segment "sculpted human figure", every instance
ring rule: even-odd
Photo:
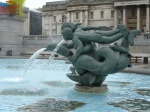
[[[108,44],[113,42],[121,38],[122,38],[122,34],[117,32],[119,32],[119,29],[111,30],[113,31],[97,32],[99,31],[95,32],[87,32],[87,30],[97,30],[101,28],[99,27],[90,27],[92,26],[82,27],[84,26],[76,27],[76,28],[71,25],[70,26],[68,22],[68,25],[63,25],[62,28],[62,33],[64,40],[72,40],[72,43],[75,44],[71,46],[75,48],[73,49],[76,49],[76,51],[73,56],[73,60],[72,63],[75,63],[79,55],[82,53],[84,44],[91,44],[91,42],[95,42],[101,44]],[[65,24],[67,24],[66,22]]]
[[[129,44],[133,46],[134,40],[134,36],[141,32],[136,30],[132,31],[129,32],[125,26],[123,25],[118,25],[117,29],[109,31],[96,31],[90,32],[86,30],[93,30],[100,29],[100,27],[90,27],[92,26],[84,27],[80,26],[80,24],[75,25],[73,24],[66,24],[62,26],[62,33],[64,40],[69,40],[73,41],[69,44],[64,44],[59,48],[57,52],[62,55],[68,58],[68,59],[73,65],[75,69],[78,74],[78,76],[76,75],[68,74],[67,76],[71,79],[77,82],[79,82],[83,84],[101,84],[105,79],[107,75],[111,73],[115,73],[126,68],[129,63],[130,56],[131,56],[129,52]],[[103,47],[99,49],[96,49],[93,43],[106,44],[114,42],[122,37],[124,38],[121,44],[122,45],[116,45],[108,47]],[[52,44],[48,46],[49,51],[54,49],[54,48],[57,44],[53,45]],[[120,55],[117,59],[115,52],[119,52]],[[76,52],[73,52],[69,49],[71,49],[74,48]]]

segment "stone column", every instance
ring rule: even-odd
[[[67,15],[67,22],[70,22],[70,12],[68,12]]]
[[[80,23],[83,23],[83,11],[81,9],[80,16]]]
[[[140,8],[141,7],[137,6],[137,30],[140,30],[141,23],[140,25],[141,22],[140,19]]]
[[[52,15],[50,15],[49,18],[49,34],[51,37],[52,33]]]
[[[150,31],[150,6],[148,5],[147,4],[146,13],[146,30],[149,31]]]
[[[126,11],[126,7],[124,5],[123,10],[123,24],[126,25],[127,23],[127,16]]]
[[[71,12],[71,21],[73,24],[74,20],[74,12]]]
[[[85,26],[89,25],[88,24],[88,10],[85,10]]]
[[[26,30],[26,35],[30,35],[30,12],[31,14],[30,10],[28,13],[27,24],[27,28],[23,29]],[[42,19],[43,21],[43,17],[42,15]]]
[[[45,15],[42,15],[42,35],[45,35]]]
[[[114,28],[116,28],[118,24],[118,12],[117,7],[115,7],[114,16]]]

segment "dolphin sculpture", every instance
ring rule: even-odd
[[[129,45],[133,45],[134,43],[134,37],[141,32],[137,30],[134,30],[128,31],[126,27],[123,25],[118,25],[117,29],[119,30],[119,34],[121,33],[123,38],[124,38],[121,44],[122,45],[115,45],[108,47],[103,47],[97,50],[93,44],[92,43],[88,43],[85,45],[84,46],[81,54],[77,59],[75,63],[73,63],[73,67],[72,67],[69,69],[73,72],[66,75],[72,80],[76,82],[78,82],[84,85],[100,85],[105,79],[108,74],[110,74],[118,72],[124,69],[129,65],[130,61],[131,54],[129,52]],[[72,43],[69,44],[65,43],[61,45],[58,50],[57,53],[64,56],[71,62],[72,62],[73,58],[72,58],[74,53],[71,49]],[[57,43],[53,43],[49,45],[48,44],[47,50],[53,51],[54,49],[57,45]],[[115,52],[119,52],[120,53],[119,57],[116,56]],[[104,34],[104,32],[99,32],[100,34]]]

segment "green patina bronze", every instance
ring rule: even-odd
[[[70,78],[70,79],[83,85],[89,85],[87,86],[94,85],[100,85],[105,79],[108,74],[110,74],[118,72],[126,68],[130,63],[130,59],[131,55],[129,52],[129,45],[134,45],[134,37],[141,32],[137,30],[133,30],[129,31],[128,30],[124,25],[118,25],[116,29],[111,30],[107,31],[103,31],[105,27],[97,27],[89,26],[85,27],[80,24],[66,23],[65,22],[62,26],[62,34],[65,41],[71,40],[70,41],[69,43],[65,43],[60,46],[57,52],[61,55],[65,56],[71,62],[73,66],[69,69],[73,72],[66,75]],[[98,49],[97,50],[96,43],[101,44],[110,44],[122,38],[122,40],[121,45],[111,45],[108,47],[102,47]],[[47,48],[47,50],[53,51],[54,49],[57,45],[57,43],[51,43]],[[119,54],[119,58],[116,54],[117,51]]]

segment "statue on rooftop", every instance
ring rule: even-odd
[[[130,63],[130,59],[131,55],[129,52],[129,45],[133,45],[134,43],[134,38],[138,33],[139,35],[140,31],[136,30],[127,31],[129,30],[123,25],[118,25],[117,28],[109,31],[103,31],[103,27],[83,26],[80,25],[82,24],[64,23],[62,26],[62,33],[64,40],[69,41],[67,40],[71,41],[69,43],[65,43],[60,46],[57,52],[57,53],[66,57],[72,63],[73,67],[70,68],[71,72],[73,72],[66,75],[72,80],[81,84],[81,85],[92,86],[97,85],[101,85],[105,79],[107,75],[115,73],[120,71],[126,68]],[[105,47],[97,48],[95,44],[97,43],[100,44],[111,44],[122,38],[123,39],[121,43],[121,45],[110,45],[109,47]],[[55,43],[51,43],[47,48],[47,50],[53,51],[53,49],[58,45]],[[119,57],[116,56],[116,52],[119,52]]]

